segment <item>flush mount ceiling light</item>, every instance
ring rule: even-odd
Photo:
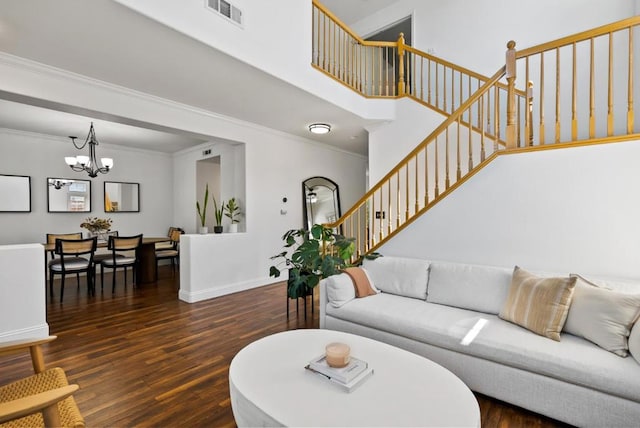
[[[309,126],[309,131],[315,134],[324,134],[329,133],[331,129],[331,125],[324,123],[315,123],[310,125]]]
[[[65,162],[70,166],[72,170],[79,172],[87,172],[90,177],[96,177],[98,173],[107,174],[114,164],[112,158],[101,158],[102,167],[98,167],[98,163],[96,158],[95,147],[99,144],[96,138],[93,123],[91,123],[89,133],[86,138],[84,144],[79,146],[75,141],[77,137],[73,136],[69,136],[76,148],[81,150],[89,143],[89,156],[79,156],[65,157]]]

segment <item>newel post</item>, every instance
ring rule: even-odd
[[[403,96],[405,93],[405,84],[404,63],[405,41],[403,33],[400,33],[398,39],[397,43],[398,65],[398,81],[397,88],[398,96]]]
[[[511,149],[516,148],[517,134],[515,119],[516,115],[515,94],[516,64],[516,58],[515,41],[512,40],[507,43],[506,62],[506,76],[508,88],[507,101],[506,139],[506,148]]]

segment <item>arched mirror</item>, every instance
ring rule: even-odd
[[[313,224],[334,223],[341,215],[339,189],[338,185],[330,179],[323,177],[313,177],[305,180],[302,184],[304,210],[304,223],[306,228],[310,230]]]

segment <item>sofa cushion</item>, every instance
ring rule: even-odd
[[[498,316],[503,319],[524,327],[538,334],[560,342],[560,333],[565,323],[577,277],[542,278],[532,274],[523,269],[516,266],[514,272],[507,299]]]
[[[322,280],[322,284],[326,287],[327,297],[328,303],[332,306],[337,308],[356,298],[355,288],[351,277],[346,273],[342,273],[340,274],[331,276]],[[376,293],[380,292],[375,286],[368,273],[364,268],[362,270],[369,280],[369,283],[373,291]]]
[[[599,346],[620,356],[624,357],[628,355],[628,337],[632,327],[640,312],[640,294],[627,294],[600,287],[578,275],[571,275],[577,278],[576,286],[566,322],[563,330],[591,341]]]
[[[616,279],[608,279],[596,278],[589,276],[588,278],[582,275],[572,274],[573,275],[581,277],[586,281],[598,287],[607,289],[623,293],[632,294],[640,294],[640,281],[628,281]]]
[[[482,266],[434,261],[430,265],[427,297],[427,301],[487,313],[498,314],[506,301],[513,273],[513,269],[486,266]]]
[[[640,364],[640,321],[636,321],[635,325],[633,326],[628,340],[629,346],[629,350],[634,359]]]
[[[640,364],[630,358],[623,359],[582,338],[563,333],[561,342],[549,340],[514,324],[504,321],[493,315],[381,293],[365,299],[355,299],[340,308],[327,307],[327,316],[365,326],[453,351],[489,360],[494,362],[589,388],[635,401],[640,401]],[[473,340],[463,341],[469,332],[481,320],[487,321]]]
[[[370,260],[364,259],[363,265],[369,276],[377,288],[383,292],[408,297],[425,300],[427,295],[427,289],[429,262],[424,260],[399,257],[391,257],[385,256]]]

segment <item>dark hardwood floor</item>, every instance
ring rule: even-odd
[[[47,317],[51,334],[59,336],[57,340],[44,346],[45,360],[48,367],[59,366],[65,370],[71,382],[79,384],[81,388],[74,396],[89,427],[126,427],[130,426],[191,427],[235,426],[229,397],[228,370],[232,357],[245,345],[264,336],[289,329],[318,327],[318,308],[304,320],[302,303],[297,317],[294,302],[291,306],[290,319],[286,318],[284,282],[189,305],[177,299],[178,274],[173,278],[169,267],[161,267],[159,282],[138,288],[124,289],[120,272],[115,296],[107,286],[102,294],[98,283],[96,297],[88,297],[83,279],[77,292],[74,278],[67,281],[64,303],[59,303],[59,288],[56,281],[56,299],[47,305]],[[483,427],[557,427],[563,424],[477,394],[481,410]],[[0,359],[1,384],[32,374],[28,354]]]

